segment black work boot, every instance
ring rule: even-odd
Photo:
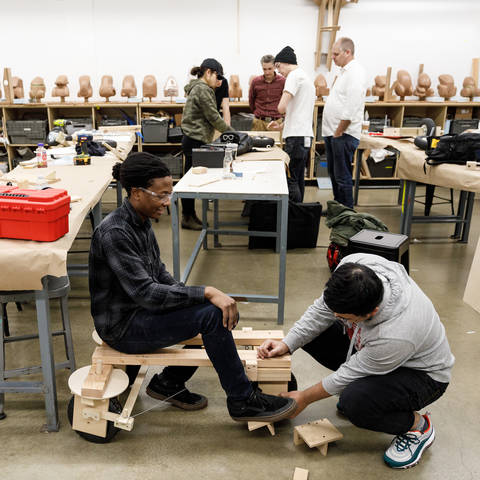
[[[227,400],[227,405],[229,413],[233,420],[238,421],[276,422],[289,416],[296,410],[296,403],[294,399],[265,394],[261,390],[257,388],[251,394],[247,400],[234,401],[229,398]]]
[[[208,399],[204,396],[199,394],[193,393],[186,389],[185,384],[180,384],[169,380],[160,375],[155,373],[146,389],[146,392],[150,397],[161,400],[165,400],[172,405],[185,410],[199,410],[205,408],[208,403]]]
[[[181,222],[181,226],[183,229],[194,230],[198,230],[196,231],[202,230],[202,226],[201,221],[199,224],[195,219],[198,217],[189,215],[184,215]]]

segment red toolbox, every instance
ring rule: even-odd
[[[0,238],[23,239],[41,241],[54,241],[66,234],[68,230],[68,217],[70,209],[70,197],[66,190],[50,188],[43,190],[24,189],[8,187],[0,187]]]

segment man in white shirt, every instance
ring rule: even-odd
[[[353,198],[352,163],[353,155],[359,143],[363,117],[366,86],[366,76],[364,68],[354,59],[354,43],[350,38],[342,37],[333,46],[333,59],[336,65],[341,67],[339,75],[333,85],[324,107],[322,123],[322,134],[324,138],[329,175],[331,179],[334,196],[334,200],[348,207],[353,208]]]
[[[296,55],[291,47],[287,46],[278,53],[275,58],[275,66],[278,72],[286,78],[284,89],[278,107],[278,112],[285,115],[283,126],[283,137],[285,141],[285,150],[290,158],[289,166],[292,177],[297,180],[302,201],[303,201],[305,184],[304,180],[306,163],[309,156],[313,135],[312,121],[315,98],[315,86],[304,70],[298,67]],[[269,129],[281,129],[282,127],[277,121],[273,121],[268,125]]]

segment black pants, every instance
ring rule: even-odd
[[[303,202],[305,186],[305,167],[309,156],[310,148],[305,148],[305,137],[302,136],[286,137],[284,149],[290,158],[289,167],[291,176],[297,181],[301,195],[301,202]]]
[[[185,174],[192,166],[192,148],[198,148],[204,144],[204,142],[194,139],[184,135],[182,141],[182,145],[183,153],[185,157],[185,164],[184,168]],[[182,208],[182,212],[183,216],[191,216],[195,214],[195,199],[187,199],[181,198]]]
[[[435,381],[426,372],[403,367],[383,375],[374,375],[361,378],[351,383],[341,392],[338,407],[355,426],[362,428],[397,435],[407,432],[414,423],[414,412],[419,410],[441,397],[449,384]],[[341,324],[337,322],[311,342],[302,348],[325,367],[335,371],[345,362],[350,341]]]
[[[130,325],[122,339],[110,346],[126,354],[138,354],[151,353],[158,349],[174,345],[184,340],[194,337],[200,333],[208,356],[212,363],[219,377],[222,386],[228,397],[235,400],[248,398],[252,390],[251,384],[246,375],[235,345],[231,332],[223,326],[222,320],[223,316],[221,310],[209,302],[166,313],[143,309],[136,313]],[[168,366],[163,371],[163,375],[175,383],[182,384],[192,377],[198,367],[191,366]]]

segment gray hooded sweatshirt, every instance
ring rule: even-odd
[[[371,254],[360,253],[346,256],[339,265],[349,262],[362,264],[371,268],[383,282],[384,295],[378,311],[371,319],[358,323],[355,328],[346,360],[337,370],[322,380],[323,387],[330,395],[337,395],[351,382],[366,376],[388,374],[401,366],[426,372],[434,380],[446,383],[450,381],[452,367],[455,359],[451,352],[443,325],[432,303],[407,273],[402,265]],[[337,321],[341,321],[347,327],[352,327],[351,323],[339,320],[324,302],[323,295],[309,307],[301,318],[293,326],[283,341],[292,353],[297,349],[310,342]],[[357,350],[355,354],[351,355],[353,347]]]

